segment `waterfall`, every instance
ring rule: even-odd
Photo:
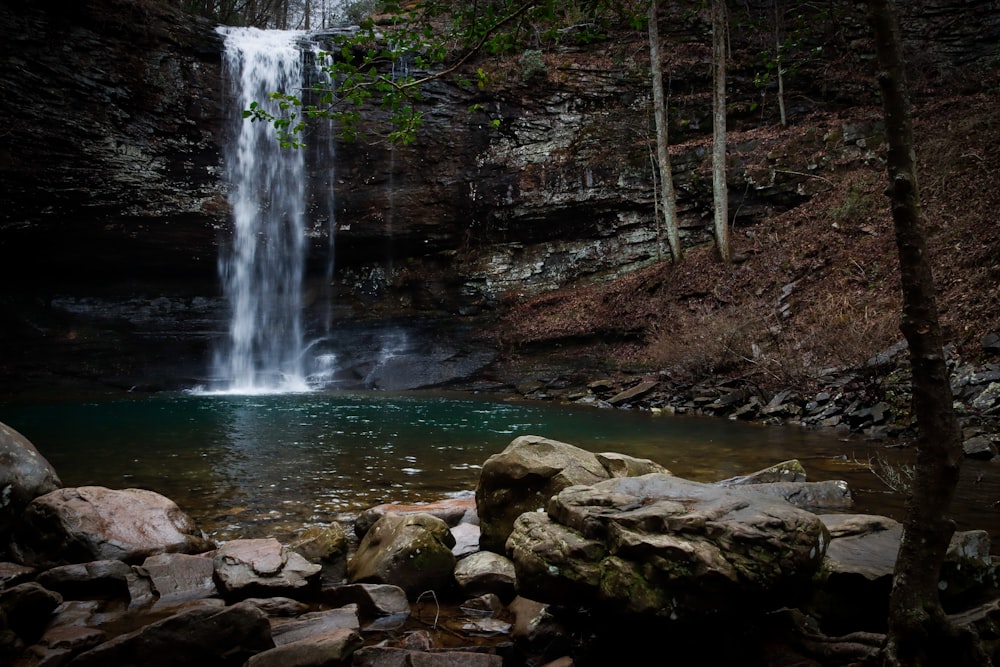
[[[220,254],[219,271],[224,293],[230,308],[229,334],[214,353],[214,376],[217,390],[235,393],[259,393],[309,390],[303,367],[302,285],[305,261],[305,158],[303,150],[281,149],[270,124],[243,120],[241,112],[253,102],[264,104],[270,91],[297,92],[304,87],[303,53],[297,42],[303,37],[303,32],[233,28],[219,28],[225,39],[225,69],[235,107],[233,134],[227,141],[225,160],[233,222],[233,237]]]
[[[332,127],[310,126],[310,150],[281,148],[271,124],[244,119],[242,112],[255,102],[277,116],[278,112],[267,96],[279,90],[307,98],[314,83],[332,85],[322,70],[321,33],[220,27],[219,32],[225,37],[224,72],[230,91],[232,128],[225,147],[225,168],[232,214],[232,236],[220,249],[219,274],[229,313],[228,330],[213,349],[211,380],[196,393],[258,394],[308,391],[333,388],[414,387],[413,363],[426,368],[407,332],[383,323],[362,327],[338,321],[334,310],[336,202],[336,141]],[[325,222],[328,238],[326,271],[316,271],[306,280],[307,238],[321,236]],[[386,213],[387,237],[386,284],[393,274],[392,235],[396,162],[394,151],[389,156],[389,201]],[[324,192],[308,192],[306,183],[318,184]]]

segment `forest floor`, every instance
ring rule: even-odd
[[[504,331],[498,377],[510,382],[527,373],[578,371],[580,375],[660,372],[675,380],[693,382],[710,377],[751,376],[763,390],[790,387],[807,392],[823,370],[855,365],[903,339],[898,328],[901,302],[894,234],[885,189],[884,149],[862,145],[821,159],[822,167],[809,175],[821,187],[806,203],[764,217],[760,223],[731,229],[737,263],[721,264],[711,244],[690,249],[681,263],[660,262],[616,280],[581,282],[538,297],[505,304],[497,331]],[[955,354],[967,363],[991,362],[980,343],[985,334],[1000,331],[1000,152],[1000,87],[983,83],[976,91],[947,95],[915,95],[913,111],[921,194],[942,326]],[[854,120],[880,118],[880,108],[856,108],[803,121],[782,131],[791,143],[818,126],[843,127]],[[730,142],[741,140],[738,133],[730,133]]]

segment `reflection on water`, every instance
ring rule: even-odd
[[[911,454],[829,431],[808,431],[791,427],[766,427],[718,419],[659,417],[640,412],[479,400],[468,396],[311,393],[251,396],[175,394],[119,400],[0,405],[0,420],[26,435],[56,468],[66,486],[94,485],[148,488],[174,499],[210,536],[218,540],[269,535],[284,539],[308,524],[328,522],[379,503],[431,500],[474,489],[481,464],[519,435],[536,434],[572,443],[592,451],[616,451],[657,461],[679,475],[705,482],[740,475],[792,457],[801,459],[812,480],[847,479],[856,497],[858,510],[900,516],[902,499],[889,492],[863,464],[875,453],[903,465]],[[998,522],[993,502],[1000,498],[1000,475],[993,464],[967,462],[956,508],[963,527],[993,528]]]

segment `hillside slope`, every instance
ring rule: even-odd
[[[566,368],[665,372],[672,377],[695,381],[708,376],[752,376],[760,387],[792,386],[804,390],[823,369],[855,365],[902,339],[898,329],[900,301],[893,231],[885,196],[883,150],[869,138],[846,136],[842,129],[872,122],[881,113],[877,107],[857,107],[838,112],[816,113],[781,132],[788,150],[814,150],[816,167],[808,177],[822,187],[810,200],[751,226],[734,228],[734,247],[741,261],[728,266],[717,261],[710,245],[693,249],[679,266],[665,261],[615,281],[582,283],[536,298],[508,302],[498,329],[506,358],[499,376],[512,379],[539,365],[552,368],[552,359],[564,358]],[[1000,95],[994,78],[969,91],[922,90],[915,101],[914,115],[923,203],[945,334],[959,356],[971,363],[986,363],[992,358],[980,343],[986,335],[1000,330],[1000,230],[994,217],[1000,203],[1000,182],[995,165],[1000,161]],[[730,143],[746,140],[747,134],[776,133],[777,129],[730,133]],[[757,156],[763,165],[774,158],[773,152]]]

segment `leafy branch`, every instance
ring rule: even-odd
[[[503,7],[506,11],[498,15],[491,6],[482,16],[472,12],[455,18],[450,35],[467,44],[460,57],[443,67],[449,50],[447,36],[435,28],[448,13],[445,3],[432,0],[404,14],[398,14],[389,35],[382,35],[370,18],[354,34],[334,36],[335,52],[320,52],[318,56],[325,80],[304,91],[291,92],[277,91],[269,94],[270,106],[255,101],[242,113],[245,119],[273,124],[282,147],[301,148],[308,119],[336,120],[342,137],[350,141],[359,137],[362,107],[374,103],[387,113],[392,129],[387,136],[390,141],[406,144],[413,142],[424,118],[416,105],[422,100],[421,89],[428,83],[457,73],[477,54],[485,51],[502,52],[514,43],[504,31],[542,4],[537,0],[530,0]],[[411,74],[408,66],[400,73],[392,71],[395,63],[404,63],[424,72],[436,70],[418,77]],[[488,75],[480,67],[475,74],[478,88],[485,87]],[[461,86],[472,85],[469,80],[458,80]],[[399,7],[385,6],[391,12]]]

